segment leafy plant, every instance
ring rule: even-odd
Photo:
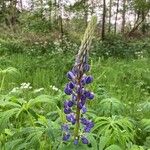
[[[105,138],[105,142],[106,140],[108,144],[109,142],[109,145],[116,143],[117,143],[123,148],[125,148],[127,143],[129,142],[133,142],[134,140],[134,134],[135,136],[133,124],[130,122],[128,118],[120,118],[116,116],[111,116],[113,117],[99,117],[95,119],[95,125],[93,129],[93,132],[96,132],[98,137],[104,136]]]
[[[16,68],[10,67],[9,67],[5,69],[1,69],[0,67],[0,74],[1,80],[0,89],[0,93],[2,90],[4,85],[5,79],[6,77],[10,75],[10,76],[14,76],[19,74],[19,73]]]

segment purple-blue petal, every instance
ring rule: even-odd
[[[88,144],[89,143],[87,138],[83,136],[82,135],[81,140],[83,144]]]
[[[67,95],[71,95],[72,93],[72,89],[69,88],[68,85],[67,85],[64,90],[64,91]]]
[[[90,82],[93,82],[93,77],[92,76],[88,76],[87,78],[86,76],[86,82],[85,80],[86,84],[92,83]]]
[[[76,85],[72,82],[68,82],[70,83],[68,85],[70,89],[73,89],[75,86]]]
[[[71,108],[65,108],[64,111],[65,114],[69,114],[71,112]]]
[[[78,139],[75,139],[74,142],[75,145],[79,144],[78,143]]]
[[[69,130],[68,124],[63,124],[61,127],[62,131],[68,132]]]
[[[74,101],[68,101],[68,106],[71,107],[72,107],[74,103],[72,102]]]
[[[65,141],[69,140],[70,136],[69,132],[68,134],[64,134],[63,137],[64,142]]]
[[[90,67],[86,62],[83,66],[83,70],[84,72],[88,72],[90,69]]]
[[[75,78],[75,74],[71,71],[70,70],[67,74],[67,77],[71,80],[73,80]]]

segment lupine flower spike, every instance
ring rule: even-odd
[[[90,132],[91,129],[94,125],[92,121],[85,118],[84,115],[85,114],[87,110],[86,106],[86,102],[93,99],[94,98],[94,94],[86,89],[85,86],[93,82],[93,77],[85,74],[90,70],[90,66],[88,63],[88,54],[92,40],[97,21],[96,17],[92,17],[91,21],[88,26],[86,30],[78,53],[76,59],[75,64],[71,71],[70,70],[67,74],[68,79],[71,80],[67,84],[64,90],[66,94],[71,96],[70,99],[65,101],[64,104],[64,112],[66,115],[66,119],[68,123],[62,125],[63,136],[63,140],[65,141],[69,140],[72,135],[74,136],[74,144],[77,145],[79,141],[80,140],[81,140],[83,144],[88,144],[89,142],[86,136],[88,132]],[[69,130],[69,126],[74,126],[74,131],[72,134]]]

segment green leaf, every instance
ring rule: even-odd
[[[100,139],[99,146],[99,150],[103,150],[105,148],[111,137],[112,136],[101,136]]]
[[[36,99],[32,99],[28,102],[28,106],[29,108],[37,104],[42,103],[51,103],[52,105],[56,105],[55,102],[54,102],[52,97],[48,95],[41,95],[35,98]]]
[[[112,145],[108,147],[104,150],[123,150],[117,145]]]

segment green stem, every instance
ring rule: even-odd
[[[76,115],[76,125],[74,131],[74,139],[77,139],[75,138],[79,139],[79,135],[80,123],[80,108],[78,108],[78,104],[81,98],[81,96],[79,93],[77,96],[77,102]],[[80,83],[80,82],[82,78],[82,75],[84,74],[80,74],[80,76],[78,78],[78,85],[81,86]],[[81,65],[80,63],[79,70],[80,70]]]
[[[76,115],[76,124],[74,132],[74,139],[78,138],[79,140],[79,134],[80,122],[79,123],[80,119],[80,110],[77,106]]]
[[[5,74],[2,78],[0,89],[0,93],[2,91],[4,84],[5,78]]]

